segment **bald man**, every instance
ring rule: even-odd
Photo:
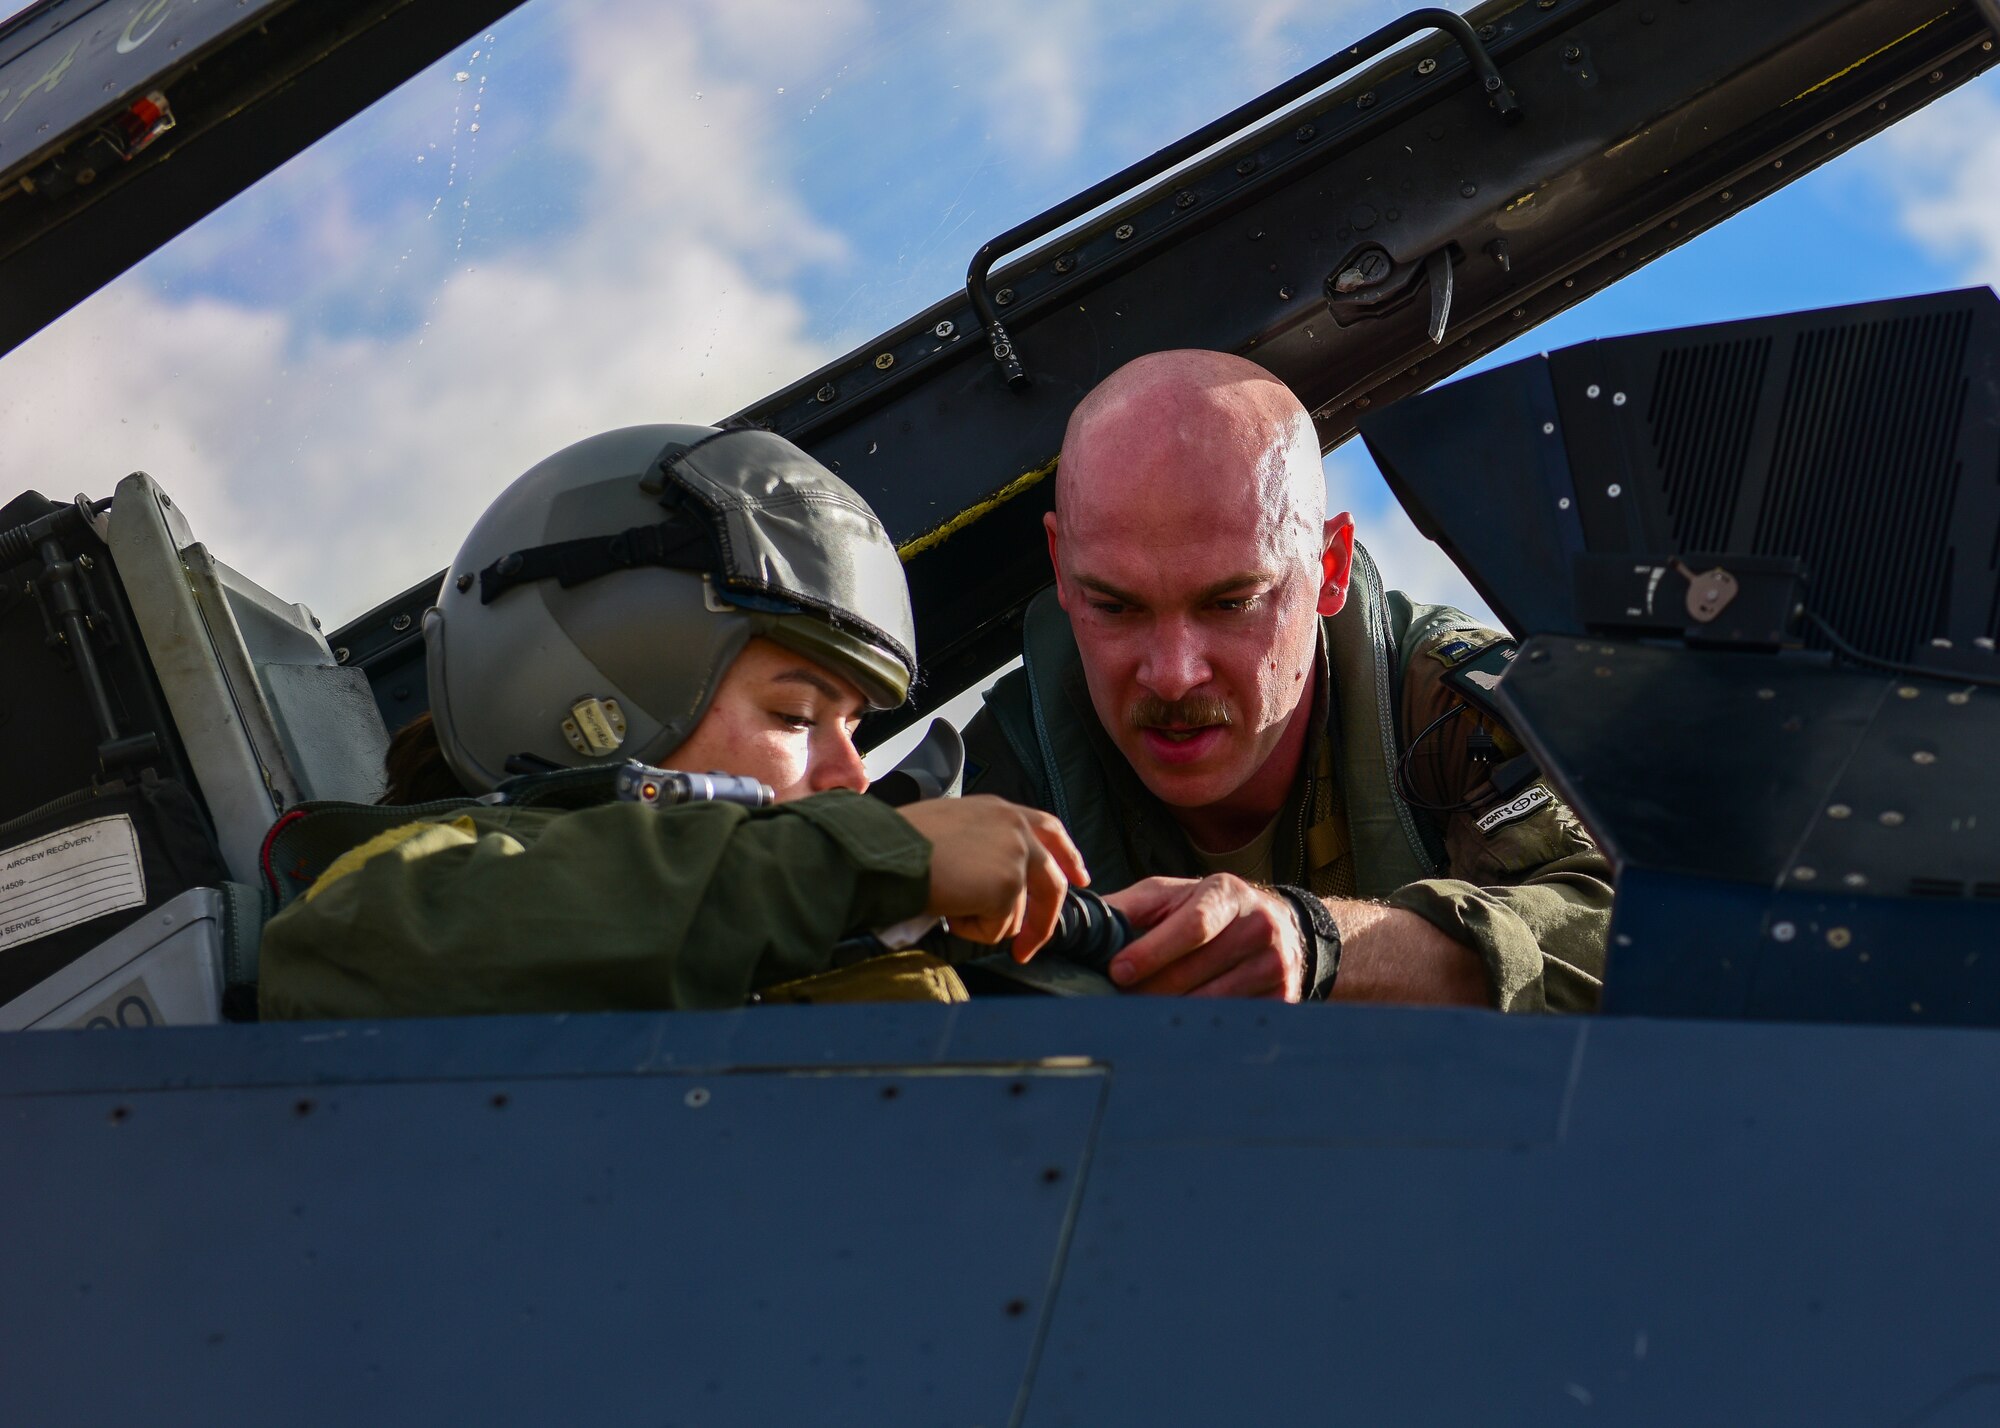
[[[1046,538],[1056,584],[1029,607],[1022,668],[998,682],[967,730],[969,788],[1056,812],[1080,847],[1098,888],[1145,930],[1112,964],[1112,979],[1128,991],[1490,1005],[1509,1011],[1590,1009],[1599,995],[1611,899],[1610,868],[1570,810],[1554,797],[1490,707],[1490,689],[1513,646],[1458,611],[1385,592],[1346,512],[1327,518],[1320,449],[1309,416],[1287,388],[1253,363],[1226,354],[1179,350],[1140,358],[1111,375],[1078,406],[1067,429]]]

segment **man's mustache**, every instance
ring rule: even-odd
[[[1213,695],[1193,694],[1171,702],[1152,695],[1143,696],[1131,707],[1127,720],[1134,729],[1165,728],[1199,728],[1213,726],[1229,726],[1234,722],[1232,713],[1226,703]]]

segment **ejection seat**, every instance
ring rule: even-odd
[[[0,508],[0,1030],[215,1022],[253,1005],[265,835],[279,815],[307,799],[370,801],[380,795],[387,734],[364,674],[340,665],[305,606],[285,603],[210,555],[167,494],[147,474],[123,479],[109,502],[52,503],[33,491]]]

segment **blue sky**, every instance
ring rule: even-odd
[[[56,486],[103,491],[132,468],[155,474],[222,558],[336,625],[445,563],[477,513],[511,477],[567,441],[633,421],[712,420],[796,379],[952,291],[978,243],[1333,52],[1408,7],[1374,0],[1167,0],[1142,7],[1096,0],[804,0],[532,0],[169,245],[0,364],[0,429],[19,468],[60,472]],[[1993,281],[2000,262],[2000,83],[1989,77],[1533,333],[1494,361],[1602,335]],[[1464,580],[1407,526],[1357,444],[1328,458],[1329,481],[1394,581],[1425,597],[1472,601]]]

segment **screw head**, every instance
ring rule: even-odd
[[[350,657],[350,649],[344,647],[336,647],[333,652],[337,664],[343,664],[347,663]]]
[[[1355,102],[1356,108],[1365,110],[1374,106],[1376,102],[1376,95],[1372,90],[1359,95]]]
[[[1316,135],[1316,128],[1311,125],[1302,125],[1295,130],[1294,137],[1296,142],[1303,143],[1311,141]]]
[[[1129,223],[1121,223],[1114,231],[1114,237],[1119,241],[1129,240],[1134,234],[1134,226]]]
[[[1008,306],[1014,301],[1014,291],[1010,288],[1002,288],[993,295],[996,306]]]
[[[1879,815],[1878,820],[1883,826],[1890,827],[1902,826],[1906,820],[1904,814],[1895,810],[1886,810]]]
[[[1428,76],[1437,70],[1437,61],[1433,58],[1427,57],[1419,62],[1415,71],[1420,75]]]
[[[1256,159],[1252,157],[1246,157],[1239,160],[1235,166],[1235,171],[1240,175],[1247,175],[1255,171],[1258,165]]]
[[[1839,820],[1851,817],[1852,810],[1849,805],[1838,803],[1828,806],[1827,813],[1828,818]]]
[[[1489,23],[1481,26],[1478,32],[1481,39],[1490,40],[1496,37],[1498,30],[1496,25]]]
[[[1586,396],[1588,399],[1595,400],[1601,395],[1601,388],[1598,384],[1592,383],[1586,389]]]
[[[1568,63],[1578,63],[1582,58],[1582,51],[1579,45],[1569,44],[1564,47],[1561,53],[1563,60]]]
[[[1389,276],[1392,265],[1387,253],[1378,248],[1369,248],[1356,255],[1346,272],[1359,278],[1364,285],[1371,286],[1378,284]]]
[[[1789,921],[1781,921],[1774,924],[1769,931],[1773,940],[1782,943],[1791,941],[1796,935],[1796,925]]]
[[[469,573],[460,575],[455,582],[456,589],[462,593],[469,591],[474,583],[474,577]]]
[[[1618,392],[1613,395],[1612,401],[1614,406],[1621,407],[1625,405],[1627,401],[1627,395],[1622,392]]]
[[[1066,253],[1056,258],[1053,265],[1055,273],[1066,274],[1074,270],[1076,263],[1075,255]]]
[[[887,370],[893,366],[896,360],[892,352],[884,352],[877,355],[874,360],[874,365],[877,370]]]
[[[1185,209],[1193,206],[1197,199],[1196,195],[1192,190],[1183,189],[1175,195],[1175,207]]]
[[[1837,926],[1828,930],[1826,936],[1827,944],[1836,949],[1844,949],[1852,943],[1852,934],[1850,929],[1844,926]],[[1849,875],[1849,880],[1859,877],[1859,875]]]
[[[1622,494],[1622,486],[1618,483],[1613,483],[1607,487],[1607,496],[1616,499]]]
[[[938,322],[933,330],[933,335],[938,338],[945,339],[952,337],[955,333],[955,324],[948,320]]]
[[[412,617],[408,612],[400,612],[391,620],[391,629],[399,633],[406,631],[410,628],[413,622]]]
[[[815,399],[822,404],[830,403],[836,398],[837,391],[833,384],[827,383],[816,392]]]

